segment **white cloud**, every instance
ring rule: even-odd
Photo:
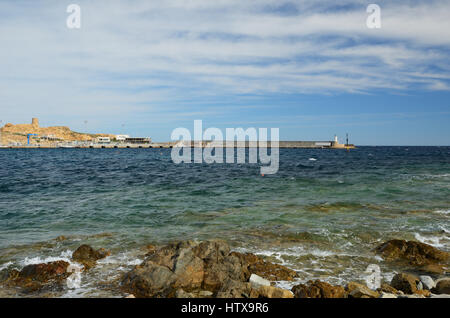
[[[435,90],[449,90],[450,3],[446,1],[431,1],[426,3],[415,1],[380,1],[382,12],[382,29],[373,31],[366,27],[366,1],[340,1],[338,6],[335,1],[234,0],[78,1],[82,10],[82,30],[68,30],[64,21],[67,16],[65,4],[58,1],[1,1],[0,6],[0,107],[3,117],[18,118],[22,113],[37,112],[42,114],[69,115],[76,111],[80,116],[99,115],[112,117],[146,110],[162,114],[180,104],[208,97],[246,93],[254,94],[277,93],[329,93],[351,92],[366,93],[378,88],[404,92],[412,89]],[[282,8],[297,8],[288,12]]]

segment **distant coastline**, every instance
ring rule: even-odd
[[[223,141],[194,141],[187,143],[181,141],[159,142],[153,142],[150,137],[137,137],[131,138],[127,135],[97,134],[91,134],[75,132],[66,126],[40,127],[38,118],[33,118],[31,124],[21,124],[15,125],[8,123],[0,129],[0,148],[23,149],[50,148],[93,148],[102,149],[107,148],[111,149],[118,148],[124,149],[129,148],[162,148],[185,147],[221,147],[226,148],[231,146],[227,142]],[[278,148],[331,149],[354,149],[356,145],[350,144],[340,144],[336,136],[334,140],[326,141],[278,141]],[[235,141],[231,147],[236,148],[247,148],[258,147],[258,142],[240,141]],[[272,143],[268,141],[266,146],[271,147]]]

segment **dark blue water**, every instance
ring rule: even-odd
[[[299,270],[304,279],[315,277],[332,281],[357,276],[369,263],[380,262],[369,252],[377,244],[393,237],[419,240],[450,251],[450,147],[362,147],[348,152],[340,150],[280,149],[280,166],[278,174],[261,176],[258,164],[186,164],[176,165],[172,162],[169,149],[0,149],[0,266],[19,266],[33,258],[57,257],[71,250],[84,241],[111,249],[118,255],[138,255],[137,249],[146,244],[181,239],[223,238],[237,249],[257,252]],[[53,240],[62,234],[69,239],[62,242]]]

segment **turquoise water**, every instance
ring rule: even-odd
[[[372,249],[382,242],[392,238],[419,240],[445,250],[450,250],[450,147],[362,147],[349,152],[334,150],[280,149],[280,168],[278,174],[261,176],[258,164],[172,164],[170,149],[58,149],[24,150],[2,149],[0,155],[0,270],[15,268],[34,262],[68,258],[73,250],[83,242],[112,250],[113,254],[83,280],[80,290],[68,290],[66,295],[117,295],[115,291],[100,289],[99,282],[110,281],[140,261],[145,253],[145,245],[184,239],[223,238],[237,250],[254,252],[299,271],[301,281],[316,278],[338,283],[360,278],[368,264],[380,264],[386,280],[396,271],[373,254]],[[62,234],[67,240],[54,240]]]

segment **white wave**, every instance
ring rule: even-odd
[[[382,262],[384,260],[381,256],[377,255],[376,254],[373,258],[378,261]]]
[[[317,159],[315,158],[309,158],[309,161],[317,161]]]
[[[7,268],[14,263],[10,261],[1,265],[0,266],[0,271]]]
[[[450,214],[450,209],[446,209],[448,210],[438,210],[434,211],[435,213],[447,215],[448,214]]]
[[[140,265],[143,261],[144,260],[125,254],[127,253],[122,253],[117,255],[111,256],[109,256],[103,259],[97,261],[97,264],[104,265],[118,264],[123,265],[131,266]]]
[[[20,263],[24,266],[36,264],[47,263],[57,261],[65,261],[71,264],[77,264],[73,262],[72,263],[71,257],[72,253],[69,249],[65,251],[61,252],[60,256],[51,256],[45,257],[43,258],[39,256],[33,257],[27,257],[23,260]]]
[[[435,247],[444,247],[445,245],[440,242],[440,239],[442,238],[436,237],[427,237],[423,236],[418,233],[415,233],[415,239],[423,243],[425,243],[431,245]]]

